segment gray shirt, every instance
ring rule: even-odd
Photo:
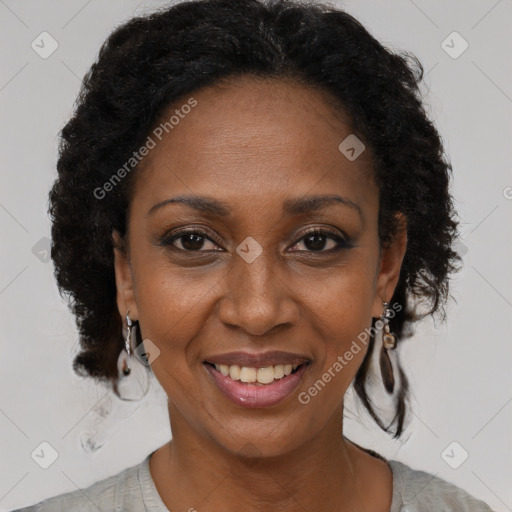
[[[11,512],[169,512],[158,493],[149,469],[149,461],[153,451],[139,464],[126,469],[117,474],[95,483],[87,488],[62,494],[45,500],[32,506],[16,510]],[[390,512],[493,512],[484,502],[476,499],[463,490],[429,473],[413,469],[399,461],[389,460],[393,475],[393,494]]]

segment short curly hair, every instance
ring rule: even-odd
[[[440,313],[444,320],[450,274],[458,269],[459,256],[453,249],[458,223],[449,189],[451,166],[445,155],[440,135],[428,117],[419,90],[424,71],[419,59],[407,51],[396,52],[384,47],[355,18],[340,9],[318,3],[282,0],[193,0],[180,3],[132,19],[116,28],[102,45],[98,58],[84,77],[72,117],[59,134],[58,176],[49,194],[49,210],[52,220],[52,255],[59,292],[70,296],[69,306],[76,319],[82,351],[76,355],[72,367],[77,374],[110,383],[117,394],[117,358],[123,347],[122,320],[117,309],[112,232],[114,228],[125,238],[128,212],[136,168],[101,200],[94,199],[93,191],[107,182],[142,144],[168,106],[194,91],[220,80],[244,75],[295,80],[330,93],[333,109],[342,105],[352,120],[352,129],[371,152],[374,172],[380,195],[379,234],[382,247],[390,242],[397,229],[396,212],[406,216],[408,244],[396,290],[391,300],[404,306],[389,322],[399,340],[412,336],[412,324],[426,314]],[[383,425],[364,387],[373,345],[373,335],[365,358],[355,378],[354,387],[368,411],[381,428],[391,433],[391,425]],[[394,422],[394,437],[399,437],[403,429],[407,381],[400,368],[403,384]],[[418,315],[418,304],[427,304],[427,311]]]

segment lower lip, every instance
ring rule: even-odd
[[[231,401],[240,406],[248,408],[255,408],[270,407],[282,401],[296,389],[303,377],[309,364],[303,364],[293,373],[280,379],[274,380],[271,384],[257,385],[234,380],[227,376],[225,376],[209,364],[204,364],[219,390]]]

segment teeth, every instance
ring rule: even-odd
[[[274,377],[275,379],[279,379],[285,376],[284,370],[284,366],[282,365],[277,365],[273,367],[274,373]]]
[[[240,380],[240,367],[237,365],[231,365],[229,368],[229,375],[231,379],[236,380]],[[218,365],[215,365],[215,366],[219,371]]]
[[[242,367],[240,371],[240,380],[243,382],[256,382],[257,378],[257,372],[256,368]]]
[[[257,371],[256,378],[257,382],[264,384],[267,384],[273,382],[275,377],[274,373],[274,369],[271,365],[270,367],[260,368]]]
[[[272,383],[275,379],[280,379],[291,374],[294,370],[298,368],[298,364],[290,365],[292,364],[270,366],[262,368],[246,367],[241,367],[237,365],[220,365],[216,364],[215,367],[222,375],[227,376],[234,380],[239,380],[246,383],[252,383],[267,384]]]

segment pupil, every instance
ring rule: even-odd
[[[324,248],[325,244],[325,236],[321,234],[314,234],[307,237],[306,236],[305,243],[306,247],[311,250],[320,250]],[[307,243],[312,240],[317,240],[311,244],[312,243]]]
[[[204,240],[203,237],[195,235],[196,234],[186,234],[183,238],[182,243],[183,247],[188,250],[196,250],[201,249],[202,245],[204,244]]]

